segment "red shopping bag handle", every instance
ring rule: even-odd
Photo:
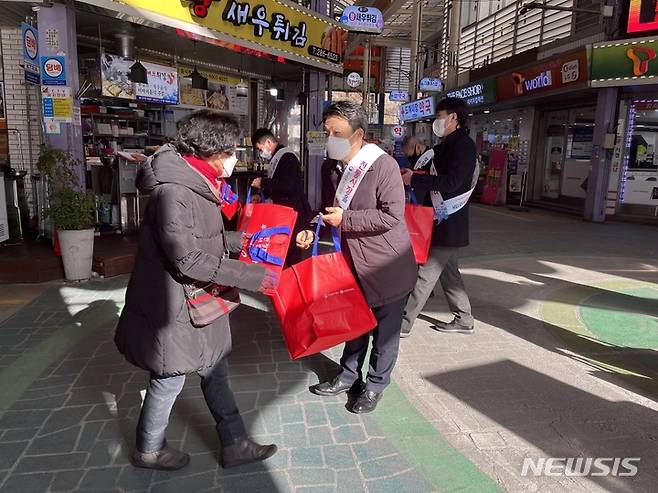
[[[245,205],[251,203],[252,189],[251,185],[250,187],[249,185],[245,201]],[[261,202],[265,202],[265,197],[263,192],[261,188],[259,193],[261,200]]]
[[[324,224],[321,216],[319,213],[317,223],[313,245],[312,256],[314,257],[318,255],[318,246],[320,229]],[[333,242],[336,254],[337,253],[341,252],[340,236],[337,228],[333,227],[331,229]]]
[[[418,205],[418,201],[413,189],[410,188],[408,191],[408,195],[410,200],[410,203],[414,205]]]

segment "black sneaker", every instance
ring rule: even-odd
[[[474,334],[474,326],[464,324],[456,319],[454,319],[449,323],[439,323],[431,327],[435,330],[445,333]]]

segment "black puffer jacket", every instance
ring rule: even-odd
[[[140,229],[139,250],[126,295],[126,302],[116,331],[115,342],[120,352],[132,363],[158,376],[170,376],[188,373],[212,366],[231,351],[231,340],[228,317],[224,316],[202,329],[191,324],[184,295],[183,283],[188,283],[192,280],[209,281],[255,291],[260,287],[265,271],[262,267],[224,258],[227,249],[237,252],[241,246],[240,233],[225,232],[220,212],[220,202],[202,176],[192,169],[172,147],[166,145],[138,169],[137,185],[141,192],[150,194],[146,215]]]

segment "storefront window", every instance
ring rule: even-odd
[[[658,216],[658,158],[656,158],[656,148],[658,144],[658,101],[650,100],[641,101],[634,101],[629,105],[628,122],[625,156],[625,163],[621,181],[621,189],[620,200],[622,213],[647,216]]]

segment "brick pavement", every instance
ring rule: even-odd
[[[389,492],[472,491],[651,491],[658,480],[656,449],[657,407],[651,386],[643,387],[637,382],[654,379],[652,365],[644,363],[625,373],[620,368],[638,362],[638,355],[655,355],[655,349],[612,348],[579,335],[580,308],[576,302],[595,310],[630,310],[656,319],[653,305],[627,297],[601,299],[601,294],[612,293],[605,283],[624,279],[656,285],[656,229],[629,225],[588,225],[572,219],[545,214],[517,215],[477,208],[474,214],[474,245],[468,252],[464,272],[477,320],[477,333],[470,337],[435,333],[427,320],[446,317],[442,296],[433,297],[410,338],[403,341],[394,380],[376,413],[359,417],[346,412],[344,398],[321,398],[308,393],[308,386],[335,371],[340,349],[298,362],[290,361],[267,303],[262,298],[245,296],[245,304],[233,316],[234,349],[230,361],[232,384],[251,434],[258,440],[277,443],[282,450],[266,463],[225,471],[217,465],[218,442],[195,377],[190,377],[174,411],[168,433],[169,442],[193,454],[189,468],[173,473],[137,470],[127,464],[146,375],[120,359],[111,341],[126,278],[71,285],[52,284],[45,294],[0,323],[0,385],[0,492],[109,491]],[[642,457],[638,478],[520,477],[520,467],[524,457],[629,455]],[[583,298],[574,297],[573,288],[594,290]],[[632,244],[634,261],[623,257]]]

